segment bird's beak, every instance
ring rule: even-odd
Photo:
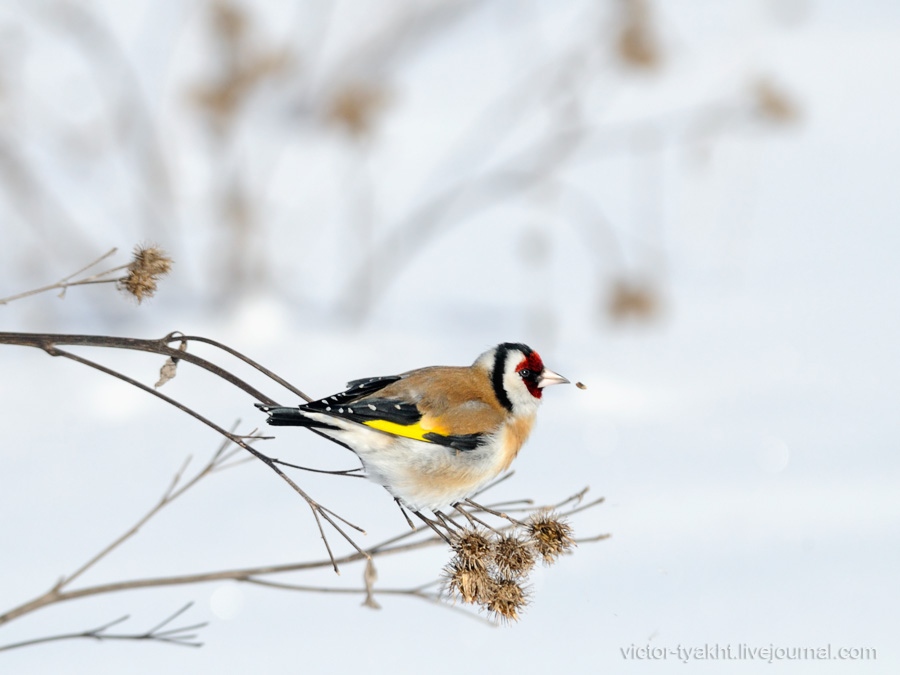
[[[537,387],[542,388],[556,384],[569,383],[570,381],[564,377],[546,368],[544,368],[539,377]]]

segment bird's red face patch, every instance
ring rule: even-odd
[[[542,389],[538,387],[538,380],[544,368],[541,358],[536,352],[532,352],[516,366],[516,371],[522,378],[529,392],[536,398],[540,399],[542,395]]]

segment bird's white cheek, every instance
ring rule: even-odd
[[[533,415],[540,405],[541,399],[534,397],[528,390],[525,384],[517,373],[510,373],[505,376],[504,381],[504,385],[508,396],[513,406],[513,409],[517,416],[524,416]]]

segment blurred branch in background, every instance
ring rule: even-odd
[[[210,0],[193,13],[172,2],[147,4],[144,19],[127,29],[95,5],[51,0],[0,12],[0,29],[16,33],[27,46],[15,64],[9,54],[0,54],[5,86],[0,111],[7,123],[0,137],[0,210],[25,227],[10,230],[2,262],[19,277],[47,273],[38,265],[73,253],[87,258],[97,232],[113,226],[130,238],[158,240],[194,270],[205,297],[231,303],[262,289],[330,318],[364,322],[388,299],[403,294],[396,283],[421,259],[442,263],[439,240],[449,233],[483,225],[488,212],[494,227],[515,230],[523,240],[540,236],[548,255],[564,224],[592,243],[587,260],[597,284],[585,294],[585,310],[598,307],[612,321],[653,318],[660,310],[666,271],[664,198],[673,188],[661,157],[672,147],[710,144],[725,136],[794,122],[800,117],[789,88],[749,72],[734,77],[749,83],[744,91],[710,91],[679,111],[656,111],[640,118],[611,115],[625,92],[667,81],[667,66],[679,49],[655,3],[640,0],[548,6],[480,0],[413,3],[281,3],[277,9],[235,0]],[[626,196],[599,189],[598,161],[613,161],[636,174]],[[51,92],[53,77],[44,73],[59,35],[66,38],[68,85]],[[470,245],[466,264],[489,265],[492,253]],[[531,273],[549,276],[552,267],[543,263]]]
[[[582,313],[613,322],[650,322],[663,312],[669,264],[667,202],[680,187],[668,165],[693,151],[795,124],[802,118],[791,87],[742,64],[723,73],[728,85],[690,88],[676,105],[660,105],[651,92],[668,85],[690,44],[681,43],[663,3],[640,0],[528,3],[488,0],[256,3],[249,0],[154,1],[141,4],[44,0],[0,6],[0,137],[1,305],[36,294],[92,284],[113,284],[139,301],[152,296],[174,257],[186,274],[166,281],[191,290],[171,297],[219,314],[257,293],[281,299],[293,313],[313,310],[319,322],[363,324],[389,303],[406,299],[403,282],[424,266],[433,276],[410,279],[440,306],[449,289],[477,298],[491,281],[477,272],[519,259],[534,289],[552,288],[554,249],[567,240],[582,244],[588,284],[580,284]],[[583,503],[584,491],[544,508],[530,502],[464,505],[431,521],[432,530],[404,531],[373,546],[359,546],[343,528],[363,531],[309,496],[292,472],[302,470],[358,477],[358,469],[332,471],[292,465],[260,452],[255,431],[244,436],[159,391],[183,360],[213,373],[258,401],[275,402],[227,370],[188,351],[190,343],[206,344],[254,368],[302,399],[310,398],[282,378],[218,341],[174,332],[159,340],[37,333],[3,333],[0,342],[31,346],[116,377],[200,420],[226,439],[209,461],[189,477],[185,462],[161,497],[133,526],[43,593],[0,615],[0,624],[65,601],[123,591],[226,580],[298,592],[358,594],[366,606],[377,607],[377,596],[404,595],[450,607],[453,601],[474,605],[494,620],[516,620],[528,601],[526,581],[537,561],[550,562],[588,538],[576,539],[566,518],[597,506],[601,500]],[[327,558],[76,585],[135,537],[149,520],[207,477],[237,464],[240,450],[263,462],[307,502],[325,546]],[[446,544],[452,555],[440,578],[404,587],[379,588],[374,560]],[[115,633],[123,618],[81,631],[10,644],[0,649],[74,638],[145,640],[194,645],[198,625],[168,628],[186,607],[147,632]],[[167,358],[154,387],[59,346],[144,350]],[[311,585],[274,577],[364,562],[360,587]],[[132,261],[97,273],[112,233],[121,241],[159,241],[168,253],[148,244],[138,248]],[[544,326],[559,321],[550,302],[535,301],[516,310]],[[332,552],[323,519],[346,540],[349,553]],[[96,301],[97,294],[82,291],[67,298],[68,305]],[[47,280],[83,265],[78,271],[50,285]],[[443,244],[464,239],[449,255]],[[492,297],[488,310],[508,304]]]
[[[73,43],[77,52],[85,59],[91,79],[98,92],[102,92],[105,98],[104,126],[109,128],[111,139],[122,153],[121,157],[110,157],[115,161],[124,161],[132,179],[127,187],[136,206],[134,213],[145,232],[157,239],[173,237],[176,227],[171,178],[165,157],[161,134],[150,103],[142,89],[141,76],[106,18],[86,5],[68,0],[51,0],[34,4],[34,9],[50,28]],[[69,142],[78,143],[79,132],[74,129]]]

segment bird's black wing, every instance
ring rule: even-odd
[[[347,389],[342,392],[306,404],[300,407],[316,411],[324,411],[326,407],[343,406],[375,393],[401,379],[400,375],[387,376],[361,379],[348,382]]]
[[[308,424],[302,420],[302,411],[317,412],[363,424],[384,432],[445,446],[460,451],[474,450],[484,439],[484,434],[447,435],[422,428],[419,424],[423,415],[415,403],[397,398],[372,396],[403,377],[396,375],[350,381],[345,391],[305,404],[293,409],[276,409],[268,410],[272,416],[268,421],[272,424]]]
[[[346,391],[300,406],[304,410],[325,413],[364,424],[381,420],[400,425],[414,425],[423,417],[414,403],[397,399],[376,397],[371,396],[402,378],[398,375],[390,376],[362,379],[349,382]]]

